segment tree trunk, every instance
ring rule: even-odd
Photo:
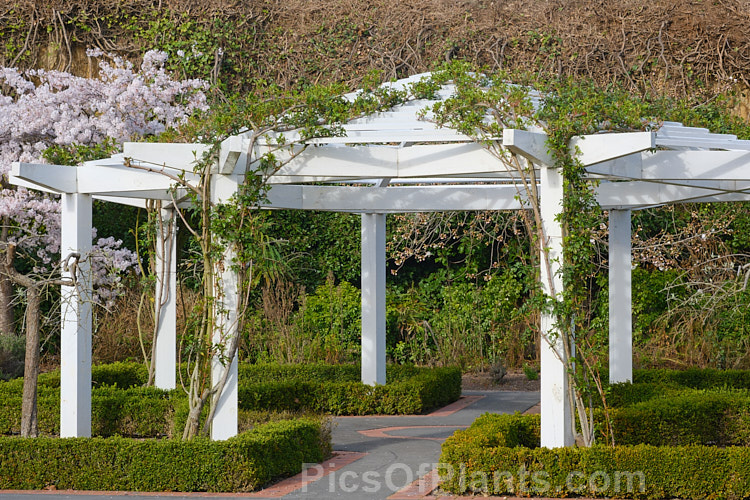
[[[40,341],[39,337],[40,327],[40,318],[41,288],[45,282],[38,282],[27,276],[20,274],[14,267],[15,254],[16,248],[14,244],[9,244],[6,249],[4,272],[0,273],[4,279],[12,280],[16,284],[26,288],[27,303],[26,310],[26,342],[22,404],[21,427],[21,437],[38,437],[37,414],[37,384],[39,371],[40,353]]]
[[[15,335],[14,321],[15,321],[13,304],[12,303],[14,293],[12,281],[2,274],[0,274],[0,335]]]
[[[21,428],[22,437],[38,437],[37,414],[37,383],[39,371],[39,363],[40,359],[39,346],[40,304],[40,289],[36,286],[27,287],[26,329],[26,347],[24,373]]]
[[[9,276],[0,272],[0,335],[15,335],[14,320],[15,320],[12,302],[13,298],[13,283]],[[4,217],[2,231],[0,235],[0,243],[4,249],[7,247],[8,229],[10,221],[8,217]]]
[[[200,429],[200,418],[202,411],[210,392],[209,389],[204,389],[203,393],[199,397],[196,395],[191,395],[189,403],[190,409],[183,435],[183,440],[190,440],[198,436]]]

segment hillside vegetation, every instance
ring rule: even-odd
[[[668,0],[493,1],[475,0],[366,0],[312,2],[298,0],[53,0],[42,3],[32,0],[11,0],[0,7],[0,33],[5,45],[0,64],[68,69],[80,74],[92,73],[96,66],[84,57],[87,46],[137,57],[150,47],[190,53],[193,48],[200,54],[179,70],[223,81],[230,90],[247,90],[259,82],[272,82],[283,87],[344,81],[354,88],[369,70],[383,70],[385,78],[400,77],[429,70],[446,59],[463,58],[494,69],[501,67],[592,78],[601,83],[623,82],[635,89],[675,95],[711,95],[729,90],[747,90],[750,65],[750,9],[746,1],[734,0],[672,2]],[[747,108],[742,105],[741,113],[747,117]]]

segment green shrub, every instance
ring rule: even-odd
[[[240,364],[239,404],[242,411],[314,412],[341,415],[392,414],[413,414],[422,413],[457,400],[461,390],[461,374],[457,368],[429,369],[406,365],[388,367],[389,384],[373,387],[359,383],[360,367],[355,365],[254,365]],[[99,436],[157,437],[181,435],[189,412],[187,399],[182,390],[167,391],[140,386],[147,377],[146,366],[135,363],[116,363],[92,367],[92,435]],[[38,387],[38,427],[41,435],[59,435],[60,407],[59,371],[41,375]],[[20,434],[21,403],[23,380],[0,381],[0,435]]]
[[[92,393],[92,434],[96,436],[107,436],[118,435],[134,437],[151,437],[171,435],[175,401],[174,399],[187,399],[177,392],[165,391],[154,388],[144,388],[140,387],[123,390],[113,385],[95,389]]]
[[[606,447],[546,449],[538,447],[539,416],[488,415],[479,418],[468,430],[458,431],[443,444],[441,460],[442,488],[454,493],[463,493],[468,490],[497,495],[517,494],[523,496],[536,495],[557,497],[576,496],[642,498],[747,498],[750,494],[750,449],[741,447],[726,448],[698,446],[661,447],[646,445]]]
[[[148,367],[142,363],[132,362],[114,362],[116,363],[96,365],[92,366],[92,387],[108,385],[126,388],[141,386],[147,382],[148,376]],[[60,388],[60,370],[58,369],[53,371],[40,374],[38,380],[38,387]],[[23,383],[19,381],[9,381],[12,382]]]
[[[311,411],[339,415],[396,414],[413,414],[422,413],[457,400],[461,391],[461,374],[459,368],[422,368],[406,365],[388,366],[388,384],[372,387],[359,382],[360,370],[357,365],[321,365],[240,365],[239,406],[247,410],[263,409],[297,411]]]
[[[361,332],[361,305],[360,290],[344,280],[337,285],[334,285],[333,277],[329,276],[325,283],[319,286],[313,295],[307,295],[305,306],[302,310],[302,320],[303,328],[311,336],[321,336],[329,348],[336,346],[343,350],[357,350],[360,344]]]
[[[740,389],[750,389],[750,370],[725,370],[692,368],[685,370],[669,370],[665,369],[643,370],[634,370],[633,377],[633,383],[656,383],[671,384],[698,389],[704,389],[720,387],[726,387]]]
[[[683,388],[672,382],[667,383],[639,382],[634,383],[619,383],[608,386],[606,397],[608,406],[613,407],[624,407],[650,400],[654,398],[664,397],[683,390]],[[595,398],[594,402],[599,405],[601,404],[600,398]]]
[[[31,440],[19,438],[0,438],[0,489],[42,489],[53,485],[58,489],[151,491],[218,491],[237,492],[254,490],[277,478],[299,473],[302,463],[322,461],[330,451],[321,422],[308,419],[295,420],[269,423],[225,441],[194,440],[185,442],[176,440],[135,440],[118,437],[108,438],[79,438],[75,439],[41,438]]]
[[[691,369],[683,371],[657,370],[639,370],[634,373],[635,383],[615,384],[607,388],[607,400],[615,434],[615,442],[619,444],[684,445],[697,444],[727,446],[748,444],[750,433],[750,391],[745,387],[750,374],[746,371],[727,371]],[[604,414],[598,409],[597,419],[601,424],[599,428],[604,429]]]
[[[523,367],[523,371],[528,380],[532,381],[534,380],[538,380],[539,378],[539,373],[536,367],[526,364]]]
[[[736,444],[740,438],[731,434],[731,427],[727,426],[727,421],[734,418],[742,409],[750,407],[750,397],[746,391],[712,390],[714,391],[694,391],[672,394],[664,398],[655,398],[623,408],[615,408],[610,411],[616,444],[649,444],[657,446],[670,446],[694,444],[713,445],[727,445]]]
[[[297,379],[309,381],[354,382],[360,380],[360,367],[356,365],[334,365],[321,363],[313,364],[280,364],[266,363],[253,364],[241,363],[238,368],[240,385],[261,382],[265,382]],[[389,367],[389,378],[399,371],[395,367]]]
[[[187,398],[179,391],[165,391],[153,388],[139,388],[122,389],[115,387],[106,386],[92,389],[92,434],[96,436],[105,436],[119,435],[135,437],[151,437],[172,435],[175,425],[174,418],[175,406]],[[37,415],[39,434],[53,436],[59,434],[60,411],[60,397],[59,388],[39,387],[37,401]],[[20,434],[21,398],[12,387],[10,392],[5,390],[4,384],[0,384],[0,398],[4,403],[0,408],[0,434]]]
[[[0,331],[0,380],[8,380],[23,376],[24,371],[25,349],[25,336],[18,336],[14,334],[6,334]]]
[[[92,367],[92,379],[93,385],[102,385],[117,386],[121,388],[127,388],[141,386],[145,385],[148,380],[148,368],[144,363],[126,362],[115,362],[115,363],[96,365]]]

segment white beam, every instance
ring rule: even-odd
[[[578,160],[585,166],[591,165],[644,151],[655,147],[655,134],[651,132],[633,132],[631,133],[616,133],[598,134],[573,137],[570,142],[570,151],[573,156],[578,151]]]
[[[512,152],[523,156],[533,163],[547,165],[555,165],[554,159],[549,152],[549,147],[547,144],[547,135],[540,132],[534,132],[515,129],[505,129],[503,132],[503,146]]]
[[[280,176],[297,176],[331,178],[385,178],[416,177],[450,175],[464,175],[506,172],[504,165],[481,145],[473,144],[452,144],[420,145],[403,148],[388,146],[355,147],[333,146],[308,147],[292,159],[280,152],[276,155],[280,160],[287,162],[274,174]]]
[[[237,352],[228,360],[228,351],[238,334],[238,288],[239,284],[237,274],[233,268],[234,253],[230,250],[225,250],[223,261],[217,270],[218,278],[216,303],[217,318],[213,336],[214,348],[216,352],[212,361],[212,386],[216,388],[222,379],[226,376],[224,387],[220,394],[216,395],[218,399],[214,416],[211,427],[211,440],[225,440],[238,434],[238,363]]]
[[[38,164],[15,162],[12,165],[9,177],[9,182],[13,184],[56,193],[73,193],[77,191],[77,184],[76,167],[45,164]]]
[[[74,280],[75,286],[62,286],[61,321],[61,373],[60,392],[61,396],[60,419],[60,437],[91,437],[91,374],[92,300],[90,255],[92,231],[92,196],[77,194],[63,194],[61,208],[62,235],[61,240],[61,255],[63,259],[62,278]],[[81,257],[76,259],[70,254],[76,254]]]
[[[541,420],[541,445],[549,448],[572,446],[574,442],[571,424],[571,409],[568,394],[568,381],[567,358],[560,333],[556,326],[556,319],[553,313],[545,312],[541,316],[541,372],[540,376]],[[563,284],[560,271],[563,257],[563,243],[562,226],[558,219],[562,210],[563,192],[563,177],[559,170],[543,166],[540,173],[540,208],[545,241],[541,253],[541,278],[543,292],[552,300],[559,302]]]
[[[659,151],[640,153],[640,167],[634,170],[632,160],[627,164],[617,161],[604,163],[588,167],[587,172],[626,179],[647,180],[656,182],[693,180],[722,181],[730,180],[745,181],[750,180],[750,152],[746,151]]]
[[[362,232],[361,246],[362,256],[361,291],[362,308],[361,313],[362,342],[361,379],[364,384],[373,385],[381,385],[386,383],[386,358],[385,354],[386,342],[385,317],[386,306],[385,301],[385,272],[386,268],[385,241],[385,214],[361,214]]]
[[[113,203],[141,208],[146,208],[147,203],[145,199],[134,198],[124,197],[119,197],[92,195],[95,200],[99,200],[108,202]]]
[[[177,316],[176,297],[177,292],[176,275],[177,252],[176,235],[176,212],[172,209],[161,209],[161,235],[157,238],[155,259],[156,267],[156,285],[154,305],[157,322],[155,342],[155,386],[162,389],[170,390],[176,388],[176,347],[177,343],[176,332],[177,327],[176,320]]]
[[[631,273],[632,266],[631,255],[631,214],[629,210],[609,210],[609,377],[610,383],[632,382],[632,306]]]
[[[233,173],[244,150],[244,138],[240,135],[235,135],[223,140],[220,146],[218,169],[218,173],[223,174],[229,174]]]
[[[180,170],[162,167],[148,164],[147,167],[156,171],[147,171],[123,165],[112,166],[94,165],[84,165],[76,168],[78,172],[78,180],[77,189],[79,193],[104,194],[121,192],[154,191],[166,192],[178,183],[172,177],[184,174],[184,179],[195,184],[199,181],[199,177],[191,172],[184,173]]]
[[[354,127],[345,127],[347,131],[345,136],[318,138],[305,141],[309,144],[378,144],[407,141],[408,142],[474,142],[471,138],[452,129],[420,129],[406,128],[383,130],[358,130]]]
[[[750,199],[750,194],[746,191],[750,190],[750,182],[722,181],[682,181],[693,185],[682,185],[652,182],[637,181],[623,182],[608,182],[604,181],[595,187],[597,201],[603,209],[618,208],[642,208],[671,203],[688,202],[700,200],[709,197],[715,197],[712,201],[742,201]]]
[[[267,208],[339,211],[357,213],[361,212],[394,213],[463,210],[516,210],[521,208],[520,195],[515,186],[494,185],[476,186],[415,186],[379,188],[373,187],[325,186],[291,186],[275,185],[269,190]]]
[[[156,143],[134,142],[127,142],[123,144],[123,156],[153,166],[165,166],[170,168],[192,172],[197,163],[202,159],[204,153],[211,149],[211,145],[195,143]]]

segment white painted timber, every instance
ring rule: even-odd
[[[554,165],[555,161],[549,152],[549,148],[547,144],[547,135],[543,133],[513,129],[505,129],[503,132],[503,146],[512,152],[523,156],[535,164]]]
[[[14,162],[12,165],[9,179],[11,183],[19,185],[25,181],[27,183],[32,183],[34,189],[43,189],[49,192],[62,193],[73,193],[77,191],[77,176],[75,167],[55,165]]]
[[[156,268],[156,289],[154,305],[156,318],[158,318],[155,341],[155,384],[157,388],[169,390],[176,388],[176,348],[177,342],[176,333],[177,325],[176,321],[177,317],[176,296],[177,291],[176,278],[177,251],[176,234],[176,212],[172,209],[161,209],[161,236],[157,240],[155,260]]]
[[[188,190],[182,188],[174,189],[141,190],[135,191],[107,191],[92,193],[96,199],[100,199],[126,205],[145,207],[145,200],[159,200],[163,201],[165,205],[175,202],[179,203],[188,195]]]
[[[385,317],[386,305],[385,300],[386,248],[385,235],[385,215],[367,213],[361,215],[361,248],[362,252],[361,295],[362,308],[361,313],[362,340],[361,379],[364,384],[373,385],[381,385],[386,383],[386,340]]]
[[[506,167],[480,144],[462,144],[417,145],[405,148],[381,146],[356,148],[343,146],[339,147],[310,147],[289,161],[276,172],[274,176],[306,176],[330,178],[380,178],[387,177],[391,178],[454,175],[461,176],[474,174],[507,173]],[[283,160],[283,155],[277,155]]]
[[[380,188],[376,187],[274,185],[267,194],[268,200],[267,208],[333,211],[356,213],[395,213],[464,210],[519,210],[522,206],[519,199],[524,198],[515,186],[505,185],[468,186],[456,190],[456,186],[413,186]]]
[[[196,165],[202,158],[204,153],[210,150],[211,146],[206,144],[149,143],[135,142],[126,142],[123,146],[123,157],[130,158],[150,165],[163,166],[186,171],[192,171]]]
[[[625,179],[648,180],[659,182],[679,180],[709,180],[713,181],[730,180],[750,180],[750,152],[744,151],[702,151],[668,151],[644,152],[634,158],[629,157],[628,164],[617,161],[594,165],[587,168],[587,172]],[[634,169],[633,161],[640,162],[640,169]]]
[[[652,149],[656,146],[655,133],[651,132],[634,132],[632,133],[602,134],[597,134],[574,137],[570,142],[570,151],[574,156],[578,150],[578,160],[585,166],[591,165]]]
[[[234,172],[240,157],[244,150],[245,142],[242,136],[232,136],[222,141],[220,146],[218,170],[218,173],[223,174],[230,174]]]
[[[702,181],[706,184],[687,186],[652,182],[633,181],[629,182],[601,182],[595,189],[597,202],[604,209],[639,209],[672,203],[694,202],[711,197],[713,202],[728,201],[743,201],[750,200],[750,196],[747,191],[750,190],[750,183],[746,182],[725,181],[719,182]]]
[[[541,445],[549,448],[572,446],[574,442],[571,416],[572,412],[568,395],[568,382],[567,357],[560,333],[555,324],[556,320],[553,314],[543,313],[541,317],[541,369],[540,380],[541,418]],[[541,278],[543,291],[552,300],[559,300],[563,285],[560,273],[563,255],[563,245],[562,228],[557,216],[562,212],[563,190],[563,179],[561,173],[556,168],[542,167],[540,178],[540,209],[545,240],[541,254]]]
[[[94,195],[93,196],[94,199],[104,201],[111,203],[116,203],[122,205],[132,206],[142,208],[146,208],[146,199],[123,197],[118,197]]]
[[[609,379],[610,383],[632,382],[632,302],[631,279],[632,262],[631,257],[631,210],[609,210]]]
[[[67,167],[78,171],[77,189],[79,193],[103,194],[111,192],[126,192],[155,190],[164,191],[168,190],[177,184],[176,176],[183,174],[186,182],[197,183],[199,179],[197,175],[190,172],[184,173],[180,170],[149,164],[144,165],[154,171],[147,171],[123,165],[112,166],[92,165],[85,164],[79,167]]]
[[[309,144],[366,144],[412,142],[474,142],[468,136],[458,133],[453,130],[449,129],[419,130],[421,129],[393,129],[388,131],[376,130],[348,130],[346,136],[336,137],[317,138],[306,141]]]
[[[242,176],[230,175],[214,175],[212,177],[211,194],[213,203],[222,203],[228,201],[232,195],[236,193],[239,185],[243,180]]]
[[[321,138],[287,152],[281,151],[273,133],[251,145],[252,132],[247,131],[227,139],[220,150],[211,188],[213,204],[227,200],[236,190],[246,169],[257,167],[261,155],[271,152],[287,163],[277,172],[264,172],[272,186],[266,208],[291,208],[362,212],[362,380],[369,384],[385,383],[385,213],[440,210],[508,210],[521,208],[517,173],[478,144],[454,130],[441,128],[431,121],[433,100],[415,100],[385,112],[363,117],[342,126],[348,137]],[[613,293],[625,293],[625,214],[630,209],[687,201],[738,201],[750,199],[750,141],[740,141],[734,136],[667,122],[656,133],[610,134],[574,139],[571,145],[579,148],[591,178],[598,181],[597,198],[602,207],[612,209]],[[63,249],[87,252],[90,247],[91,196],[141,206],[146,197],[185,206],[186,190],[172,191],[175,180],[168,177],[183,173],[194,182],[193,168],[210,146],[202,144],[126,143],[122,154],[76,167],[23,164],[14,165],[9,179],[16,184],[63,194]],[[62,339],[61,434],[65,436],[90,435],[90,351],[91,333],[90,288],[85,259],[80,263],[77,286],[64,288]],[[568,381],[562,349],[552,315],[542,315],[542,445],[549,447],[573,445],[572,413],[566,391]],[[560,212],[563,189],[559,171],[543,166],[539,172],[543,226],[548,238],[544,248],[551,254],[550,267],[542,266],[543,285],[548,296],[556,298],[563,288],[558,271],[562,254],[562,233],[555,216]],[[215,357],[212,370],[214,384],[227,373],[227,384],[219,399],[212,432],[213,439],[225,439],[237,433],[237,361]],[[554,165],[542,131],[505,130],[501,141],[508,151],[520,154],[524,161],[550,166]],[[216,345],[226,345],[236,331],[236,277],[228,264],[222,272],[221,311],[214,338]],[[629,378],[623,359],[625,331],[613,326],[613,380]],[[385,85],[404,90],[424,74]],[[616,296],[610,303],[624,306],[610,313],[613,319],[625,314],[624,300]],[[279,184],[326,183],[352,184],[348,186],[283,186]],[[442,100],[452,95],[456,89],[448,84],[437,92]],[[126,169],[126,160],[154,171]],[[300,137],[293,131],[285,134],[287,141]],[[654,146],[672,151],[653,151]],[[357,92],[344,97],[353,100]]]
[[[74,281],[74,286],[62,285],[61,290],[62,299],[61,308],[61,370],[60,393],[61,397],[60,418],[60,437],[91,437],[91,353],[92,319],[90,256],[92,231],[92,200],[91,195],[72,194],[62,194],[61,207],[62,234],[61,239],[61,255],[63,259],[62,278]],[[76,259],[70,255],[75,254],[80,256],[75,266]]]
[[[225,380],[222,392],[214,396],[217,400],[216,409],[211,427],[211,440],[225,440],[236,435],[238,431],[238,361],[236,351],[230,359],[229,352],[230,346],[237,340],[238,330],[238,277],[232,266],[234,254],[231,250],[226,250],[224,254],[224,262],[216,271],[220,278],[217,292],[217,316],[216,321],[217,327],[214,331],[214,347],[217,353],[212,360],[212,386],[217,387],[221,380]]]

